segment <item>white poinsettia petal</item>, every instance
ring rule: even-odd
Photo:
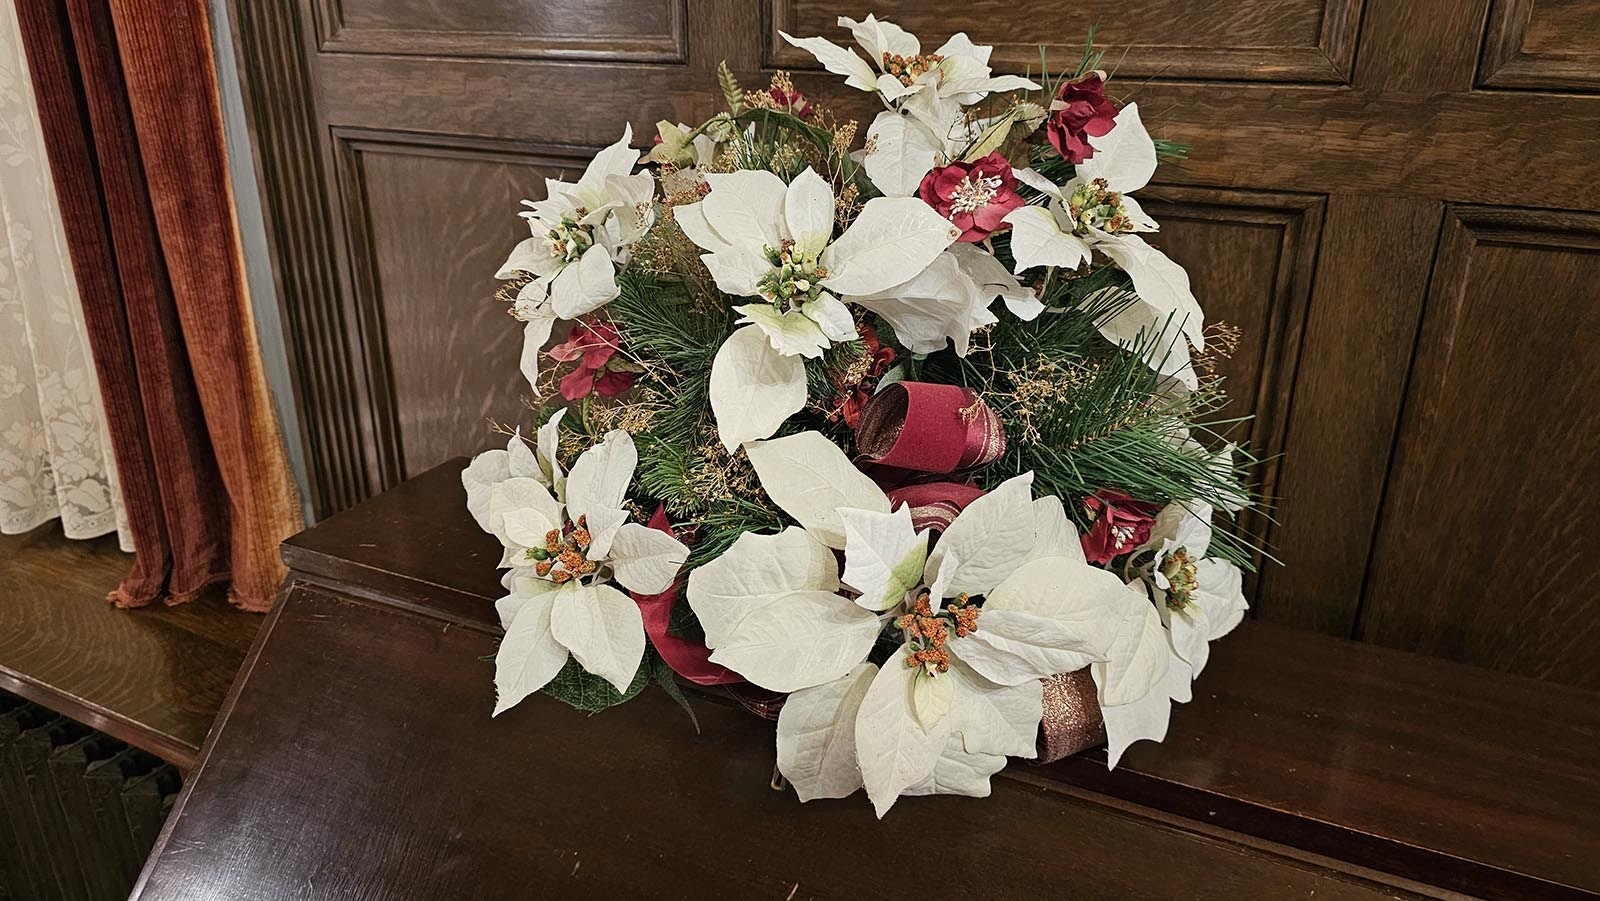
[[[1027,559],[1031,560],[1049,557],[1064,557],[1079,565],[1086,564],[1079,532],[1067,517],[1060,497],[1050,495],[1035,499],[1032,507],[1034,516],[1035,540]]]
[[[711,189],[702,202],[702,211],[710,225],[722,239],[735,246],[759,254],[763,247],[778,247],[782,237],[781,228],[783,204],[788,187],[779,176],[767,170],[741,170],[729,173],[713,173],[706,176]]]
[[[516,278],[522,273],[535,273],[546,263],[550,253],[549,243],[541,237],[529,237],[519,242],[513,249],[506,260],[495,274],[495,279],[506,280]]]
[[[1031,321],[1043,312],[1045,307],[1031,289],[1024,286],[992,255],[978,246],[970,243],[958,242],[948,252],[956,256],[962,270],[975,285],[978,295],[986,308],[995,296],[1002,299],[1011,313],[1024,321]]]
[[[1154,320],[1165,326],[1169,318],[1197,350],[1204,350],[1204,314],[1192,292],[1189,276],[1182,267],[1135,235],[1103,235],[1096,241],[1096,248],[1102,251],[1130,276],[1136,294],[1154,309]]]
[[[502,449],[493,449],[476,455],[462,472],[461,478],[467,498],[467,507],[475,522],[486,532],[494,532],[489,520],[489,510],[494,486],[511,477],[507,452]]]
[[[549,518],[535,509],[525,507],[505,510],[501,515],[503,543],[509,546],[525,548],[544,546],[548,532],[560,528],[559,521]]]
[[[640,152],[631,147],[632,132],[630,123],[625,128],[623,136],[616,142],[600,151],[591,161],[576,186],[579,192],[599,190],[609,176],[628,176],[640,157]]]
[[[945,749],[936,762],[932,773],[922,781],[903,790],[902,796],[919,796],[937,794],[949,794],[981,798],[988,797],[991,792],[990,777],[1005,767],[1007,759],[1004,755],[972,753],[965,750],[960,736],[954,734],[947,740]]]
[[[871,149],[861,161],[872,183],[885,195],[891,197],[909,197],[915,194],[923,178],[934,166],[943,144],[923,123],[892,110],[886,110],[878,115],[868,131],[867,143]]]
[[[814,359],[819,358],[831,342],[815,320],[798,311],[781,311],[775,306],[764,302],[734,307],[741,316],[741,324],[753,324],[765,334],[774,351],[785,356],[795,356]]]
[[[1163,313],[1141,299],[1124,307],[1110,317],[1102,317],[1096,324],[1099,331],[1107,340],[1136,354],[1148,364],[1152,371],[1176,380],[1192,391],[1198,387],[1198,376],[1193,366],[1188,344],[1175,325],[1175,314]]]
[[[566,504],[569,517],[574,521],[603,510],[612,511],[621,509],[638,460],[638,455],[632,437],[623,430],[612,430],[605,435],[601,443],[594,445],[578,457],[566,479]]]
[[[830,274],[822,283],[839,295],[872,294],[909,280],[933,262],[961,233],[920,199],[908,197],[880,197],[869,200],[843,235],[822,252],[821,262]]]
[[[878,617],[841,596],[828,591],[808,590],[771,594],[755,599],[741,620],[714,648],[710,661],[728,668],[758,686],[774,691],[790,692],[838,679],[866,659],[879,633]]]
[[[1054,214],[1048,209],[1030,205],[1014,209],[1002,220],[1012,226],[1011,245],[1015,262],[1014,271],[1018,273],[1034,267],[1057,267],[1073,271],[1092,257],[1089,245],[1080,238],[1062,231]]]
[[[852,508],[839,509],[845,534],[845,565],[843,581],[862,594],[855,601],[867,609],[880,612],[889,609],[902,601],[906,593],[919,583],[926,557],[928,534],[914,531],[909,505],[902,505],[891,514]]]
[[[1126,704],[1101,706],[1107,737],[1108,769],[1114,768],[1128,747],[1138,740],[1162,741],[1166,735],[1173,701],[1186,702],[1190,696],[1191,674],[1187,665],[1168,650],[1169,661],[1161,680],[1141,696]]]
[[[859,334],[855,321],[845,304],[833,295],[823,292],[816,299],[802,303],[801,310],[803,315],[813,321],[830,342],[840,343],[858,340]]]
[[[559,586],[548,580],[526,575],[527,569],[511,569],[502,575],[502,584],[510,593],[496,601],[496,609],[503,630],[509,630],[516,615],[529,600],[539,595],[558,590]]]
[[[856,762],[855,741],[855,723],[860,704],[878,670],[878,666],[863,662],[838,680],[790,693],[781,710],[777,725],[777,764],[780,771],[793,786],[802,802],[820,798],[843,798],[862,787],[861,774]]]
[[[960,594],[984,594],[1001,583],[1026,559],[1034,546],[1035,532],[1031,490],[1033,475],[1031,471],[1007,480],[967,506],[943,533],[929,555],[924,580],[942,587],[939,599]]]
[[[957,658],[945,675],[955,683],[955,698],[950,718],[953,731],[961,737],[964,750],[970,753],[1000,754],[1031,759],[1037,755],[1036,738],[1042,714],[1042,682],[1031,680],[1012,686],[991,682]]]
[[[809,166],[791,182],[786,191],[783,212],[789,236],[796,244],[796,249],[803,258],[820,254],[832,236],[835,216],[834,194],[831,186]]]
[[[710,400],[720,440],[730,454],[745,442],[769,437],[786,420],[805,406],[807,384],[803,360],[800,356],[784,356],[773,349],[765,333],[757,327],[746,326],[738,329],[725,341],[713,360],[709,386]]]
[[[1098,689],[1098,698],[1102,706],[1127,704],[1142,697],[1165,676],[1168,661],[1172,656],[1166,631],[1154,606],[1139,589],[1130,588],[1123,603],[1124,617],[1105,661],[1091,665],[1090,670]]]
[[[850,29],[854,38],[873,60],[880,60],[885,53],[908,58],[921,55],[920,43],[916,37],[893,23],[878,19],[870,12],[864,19],[857,21],[844,16],[838,17],[837,24]]]
[[[764,490],[774,503],[803,526],[814,537],[833,549],[845,549],[846,535],[841,510],[847,508],[887,514],[891,505],[880,487],[852,464],[839,447],[818,432],[808,431],[785,437],[748,444],[747,453]]]
[[[1137,103],[1131,103],[1117,112],[1114,127],[1101,137],[1089,136],[1088,140],[1094,151],[1090,158],[1075,166],[1075,176],[1087,180],[1104,178],[1110,189],[1120,193],[1129,193],[1145,188],[1157,168],[1157,158],[1154,143],[1141,121]]]
[[[503,544],[512,544],[506,532],[506,517],[510,514],[521,511],[531,513],[536,519],[523,518],[519,520],[519,528],[524,530],[536,527],[540,522],[549,523],[546,529],[558,527],[562,524],[562,508],[540,481],[532,478],[510,478],[495,485],[491,491],[488,519],[491,532],[501,539]],[[543,545],[542,532],[537,543]],[[526,547],[531,545],[518,542],[518,546]]]
[[[939,256],[912,279],[873,294],[851,297],[852,301],[887,320],[893,328],[896,340],[914,353],[935,353],[953,342],[957,355],[968,353],[972,331],[998,321],[988,308],[994,295],[979,287],[967,273],[956,250],[963,244]]]
[[[1061,188],[1049,179],[1031,168],[1013,169],[1013,174],[1018,181],[1047,196],[1056,197],[1061,196]]]
[[[655,180],[651,172],[646,171],[630,176],[609,176],[605,184],[606,190],[616,206],[611,212],[615,230],[615,239],[619,246],[631,244],[639,239],[655,220],[654,204]]]
[[[541,592],[528,597],[519,606],[495,655],[497,701],[493,714],[497,715],[547,685],[567,661],[568,651],[553,636],[551,626],[555,592]]]
[[[720,290],[734,296],[757,296],[759,280],[771,270],[771,265],[758,253],[745,246],[732,245],[715,253],[702,254],[701,258]]]
[[[857,89],[869,91],[874,90],[876,71],[855,52],[820,37],[796,38],[784,32],[779,33],[789,43],[811,53],[829,72],[847,77],[846,84]]]
[[[631,591],[646,595],[660,594],[669,588],[688,556],[688,549],[684,544],[665,532],[635,523],[625,523],[619,527],[609,550],[609,557],[616,581]]]
[[[620,692],[625,692],[639,670],[645,647],[645,636],[641,614],[637,605],[630,597],[607,585],[590,585],[564,589],[556,593],[551,618],[551,630],[555,640],[570,651],[584,670],[609,682]]]
[[[751,612],[760,606],[762,599],[771,595],[800,591],[835,592],[840,587],[837,562],[832,551],[800,528],[790,527],[775,535],[741,534],[731,547],[713,560],[695,568],[690,573],[686,595],[691,608],[701,623],[709,648],[723,644]]]
[[[701,249],[713,253],[723,252],[732,248],[733,244],[720,236],[711,226],[704,213],[704,200],[691,204],[676,205],[672,209],[673,218],[688,238]]]
[[[1138,592],[1130,588],[1112,573],[1083,563],[1081,557],[1046,557],[1026,562],[986,596],[983,618],[994,613],[1022,613],[1040,617],[1052,622],[1082,644],[1085,653],[1098,657],[1110,652],[1129,612],[1129,596],[1139,597]],[[1077,667],[1055,670],[1061,672],[1082,667]]]
[[[1096,648],[1096,636],[1079,636],[1061,623],[1035,614],[1001,610],[985,611],[980,616],[979,628],[951,642],[951,651],[989,681],[1002,685],[1016,685],[1083,668],[1100,659],[1103,652]]]
[[[538,372],[539,356],[544,346],[548,341],[555,321],[553,315],[539,315],[526,322],[523,333],[523,344],[519,360],[519,368],[528,384],[534,391],[538,392]]]
[[[610,553],[613,541],[619,530],[629,520],[629,514],[626,510],[602,507],[596,507],[586,512],[584,516],[585,525],[590,534],[591,542],[586,554],[591,560],[604,560]]]
[[[1243,573],[1238,566],[1228,561],[1215,558],[1205,558],[1196,563],[1196,577],[1199,588],[1199,602],[1206,608],[1209,625],[1208,640],[1214,641],[1232,631],[1242,620],[1248,607],[1242,588]]]
[[[521,477],[544,478],[534,451],[521,436],[519,427],[507,442],[506,453],[510,477]]]
[[[926,731],[918,722],[912,710],[913,680],[923,677],[920,668],[907,667],[907,648],[902,647],[884,663],[863,698],[855,725],[857,756],[865,788],[880,819],[905,790],[929,778],[952,733],[953,716],[945,716]]]
[[[936,729],[950,712],[955,694],[955,679],[946,674],[932,675],[920,671],[912,683],[912,713],[917,724],[925,731]]]
[[[603,245],[596,244],[583,253],[577,262],[566,267],[551,285],[551,305],[557,317],[568,320],[575,319],[594,311],[619,296],[620,289],[615,280],[615,272],[611,256]]]
[[[1192,600],[1183,611],[1163,611],[1173,652],[1190,667],[1196,677],[1204,667],[1209,655],[1209,643],[1208,636],[1210,629],[1205,608]]]
[[[558,459],[560,424],[567,412],[567,408],[562,407],[549,417],[545,423],[538,428],[536,442],[539,466],[543,477],[551,487],[558,500],[565,498],[565,485],[564,474]]]

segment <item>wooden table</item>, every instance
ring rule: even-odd
[[[455,460],[296,537],[284,546],[293,576],[228,700],[134,896],[138,899],[453,898],[1199,898],[1560,897],[1600,897],[1600,706],[1593,695],[1393,652],[1249,624],[1223,642],[1163,746],[1138,746],[1112,774],[1092,754],[1040,768],[1017,762],[995,778],[992,798],[906,798],[880,823],[861,798],[806,804],[767,787],[773,764],[772,726],[713,694],[695,697],[699,734],[676,705],[655,688],[623,707],[588,717],[541,695],[491,720],[498,546],[467,518]]]

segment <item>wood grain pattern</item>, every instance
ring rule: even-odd
[[[1415,370],[1407,387],[1404,414],[1358,633],[1365,639],[1592,688],[1600,686],[1600,657],[1592,649],[1600,636],[1592,594],[1581,588],[1600,581],[1600,559],[1593,554],[1584,512],[1600,479],[1600,416],[1593,400],[1600,391],[1600,311],[1593,288],[1600,280],[1600,217],[1466,207],[1450,210],[1428,300]],[[1480,603],[1462,604],[1463,595],[1484,598]]]
[[[54,522],[22,535],[0,537],[0,689],[26,697],[187,769],[191,765],[262,619],[230,607],[220,592],[207,592],[188,605],[120,611],[104,600],[131,564],[131,556],[118,551],[114,535],[86,541],[68,541]]]
[[[480,0],[469,7],[432,0],[315,0],[322,52],[562,59],[602,59],[666,63],[683,62],[688,51],[684,0],[580,0],[545,0],[531,3],[524,0]]]
[[[1191,0],[1097,0],[1053,7],[1046,16],[1028,15],[1004,0],[978,0],[955,7],[913,2],[882,2],[871,10],[880,18],[891,20],[922,38],[925,52],[935,50],[952,32],[965,31],[977,41],[995,46],[992,62],[1004,72],[1039,72],[1041,44],[1053,71],[1076,63],[1089,28],[1096,27],[1097,44],[1118,48],[1114,55],[1118,74],[1130,79],[1239,80],[1278,82],[1344,82],[1348,78],[1361,16],[1362,0],[1244,0],[1223,4]],[[840,15],[862,18],[862,8],[836,0],[763,0],[769,27],[763,35],[766,65],[788,69],[818,69],[813,57],[781,40],[780,30],[796,36],[834,35]]]
[[[1600,91],[1600,6],[1592,0],[1495,0],[1491,10],[1484,42],[1479,84],[1488,87]]]

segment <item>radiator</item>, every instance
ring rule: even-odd
[[[0,901],[120,901],[128,896],[181,783],[176,769],[157,758],[39,706],[0,691]]]

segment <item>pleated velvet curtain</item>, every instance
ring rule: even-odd
[[[250,610],[267,610],[283,574],[276,545],[300,527],[299,506],[267,388],[247,296],[226,160],[205,0],[14,0],[84,314],[136,554],[134,567],[110,599],[126,607],[189,601],[206,587],[227,582],[231,602]]]

